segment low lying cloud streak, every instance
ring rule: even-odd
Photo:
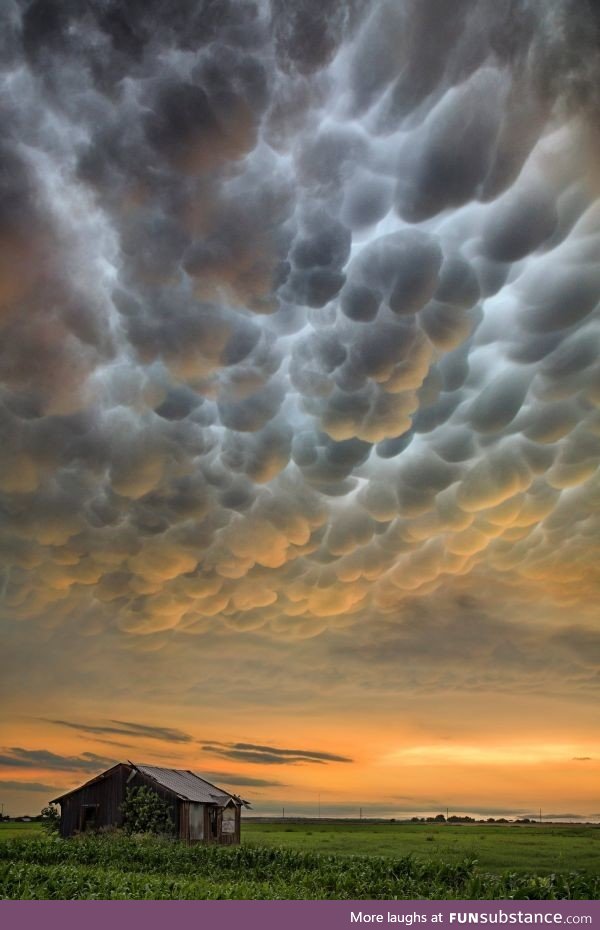
[[[284,783],[274,780],[261,778],[234,773],[222,772],[209,772],[204,774],[208,778],[213,779],[222,785],[245,787],[287,787]]]
[[[326,764],[333,762],[348,763],[354,761],[350,758],[321,751],[289,749],[242,743],[223,744],[219,743],[211,743],[202,746],[203,750],[212,754],[235,760],[263,764],[275,765],[306,763]]]
[[[192,737],[176,728],[151,726],[115,720],[106,725],[94,725],[54,719],[47,719],[46,722],[74,730],[82,734],[90,734],[94,735],[105,734],[124,735],[138,739],[147,738],[174,743],[187,743],[192,741]]]
[[[0,780],[0,790],[8,791],[25,792],[53,793],[58,790],[56,786],[52,786],[36,782]]]
[[[13,747],[0,752],[0,765],[8,767],[41,769],[43,770],[78,771],[98,772],[114,765],[115,761],[97,755],[91,752],[85,752],[78,756],[62,756],[47,750],[29,750],[17,747]]]

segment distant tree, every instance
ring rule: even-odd
[[[58,833],[60,824],[60,813],[58,808],[55,804],[51,803],[48,806],[43,808],[40,815],[41,823],[43,828],[47,833],[52,834]]]
[[[434,819],[435,822],[445,822],[446,820],[445,816],[442,814],[438,814]]]
[[[126,789],[126,798],[121,806],[121,812],[123,816],[123,827],[126,833],[130,834],[139,833],[148,833],[158,835],[172,835],[174,831],[174,825],[171,815],[169,804],[150,788],[143,786]]]

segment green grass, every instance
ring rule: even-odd
[[[476,859],[481,868],[497,872],[507,869],[520,873],[549,874],[553,872],[574,869],[600,874],[600,825],[475,825],[374,823],[304,823],[295,824],[244,823],[242,829],[243,842],[267,846],[276,846],[299,850],[348,855],[404,856],[410,854],[422,859],[457,863],[466,857]]]
[[[343,856],[248,844],[236,847],[206,846],[118,836],[92,836],[69,840],[32,837],[0,842],[0,899],[214,899],[448,899],[596,899],[600,894],[600,878],[579,871],[542,876],[512,872],[497,875],[481,869],[474,860],[465,859],[452,863],[436,858],[424,859],[414,856]]]
[[[37,836],[43,835],[44,832],[39,822],[33,822],[29,823],[0,823],[0,841],[4,840],[23,839],[31,838]]]

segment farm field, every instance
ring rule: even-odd
[[[556,871],[575,869],[600,874],[600,825],[482,825],[371,823],[339,822],[309,822],[288,824],[272,823],[243,823],[242,840],[247,843],[334,854],[400,856],[411,854],[419,858],[456,863],[467,857],[476,859],[480,868],[492,871],[509,870],[524,873],[549,874]]]
[[[0,840],[27,839],[36,836],[43,836],[44,832],[40,824],[35,822],[31,823],[0,823]]]
[[[593,854],[597,837],[590,840],[590,858],[574,872],[575,862],[544,876],[539,869],[493,869],[455,850],[453,860],[447,852],[401,854],[399,844],[395,852],[376,856],[374,840],[370,854],[349,855],[355,830],[341,830],[335,842],[346,843],[345,851],[333,853],[289,847],[293,833],[287,833],[288,848],[282,845],[274,825],[247,825],[246,842],[239,847],[197,846],[147,839],[116,837],[88,837],[66,841],[48,838],[30,825],[20,831],[19,837],[0,842],[0,898],[41,899],[183,898],[196,899],[226,898],[245,899],[416,899],[599,898],[600,882]],[[311,841],[316,834],[306,830],[302,824],[295,833],[296,842]],[[316,825],[333,833],[339,825]],[[376,838],[378,824],[365,827]],[[417,835],[418,827],[409,826],[407,834]],[[568,836],[556,838],[568,844]],[[439,841],[423,841],[428,847]],[[0,836],[8,832],[3,825]]]

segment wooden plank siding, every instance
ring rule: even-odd
[[[120,809],[125,796],[125,783],[130,771],[125,765],[119,764],[109,771],[102,777],[64,797],[61,801],[61,810],[60,833],[63,837],[71,836],[82,829],[82,811],[85,806],[97,805],[95,828],[118,826],[122,825],[122,817]]]

